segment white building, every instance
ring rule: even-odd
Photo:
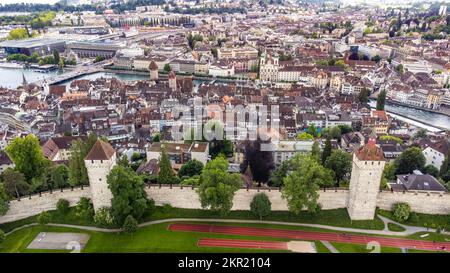
[[[437,142],[424,149],[422,152],[426,159],[426,165],[432,165],[439,169],[441,168],[443,162],[450,151],[450,144],[448,140],[443,140],[438,142]]]

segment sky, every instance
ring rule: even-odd
[[[59,0],[0,0],[0,3],[4,4],[19,3],[38,3],[49,4],[53,4],[57,2]]]

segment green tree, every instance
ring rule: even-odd
[[[59,64],[59,63],[61,59],[58,51],[57,50],[53,50],[53,56],[54,64]]]
[[[377,97],[376,110],[384,110],[385,106],[386,96],[386,92],[387,91],[384,90],[380,91],[380,92]]]
[[[318,131],[314,124],[312,124],[308,126],[306,133],[307,133],[312,136],[315,137],[319,136],[318,135]]]
[[[10,31],[8,36],[7,37],[8,40],[18,40],[28,38],[30,37],[26,29],[22,28],[17,28]]]
[[[115,166],[111,171],[107,177],[108,186],[111,191],[113,197],[111,201],[111,212],[118,225],[122,225],[126,217],[129,215],[133,216],[135,219],[140,220],[151,206],[151,201],[147,199],[147,195],[144,189],[144,183],[141,178],[133,171],[131,169],[120,166]]]
[[[200,176],[199,187],[197,191],[201,204],[202,208],[208,208],[223,215],[227,214],[232,209],[232,203],[235,192],[242,186],[242,182],[240,174],[232,174],[228,173],[228,162],[224,157],[219,156],[207,163],[204,168]]]
[[[322,160],[322,164],[325,164],[326,159],[331,155],[332,149],[330,136],[329,138],[328,136],[325,142],[325,145],[323,150],[321,160]]]
[[[428,164],[430,165],[426,165],[423,169],[423,172],[426,174],[428,174],[435,177],[436,178],[440,177],[439,176],[439,169],[437,169],[434,165]]]
[[[14,197],[18,198],[21,196],[28,194],[30,190],[30,185],[27,183],[23,174],[13,169],[9,168],[8,167],[1,175],[1,179],[3,182],[3,186],[4,190],[10,197]]]
[[[427,136],[427,130],[425,129],[420,129],[413,135],[412,139],[413,137],[413,140],[422,138],[426,138]]]
[[[394,220],[401,223],[407,221],[409,218],[411,212],[411,208],[410,207],[407,203],[403,203],[399,202],[399,203],[394,204],[392,208],[392,213]]]
[[[297,135],[297,137],[298,140],[306,141],[307,140],[314,140],[314,139],[313,135],[310,134],[306,132],[303,132]]]
[[[245,170],[249,165],[254,180],[260,183],[265,183],[269,181],[270,175],[271,170],[275,168],[272,152],[267,151],[261,148],[262,142],[260,139],[253,141],[247,141],[245,148],[245,159],[243,164],[241,167]]]
[[[394,141],[398,143],[399,144],[403,144],[403,140],[397,137],[388,135],[382,135],[381,137],[380,135],[380,140],[385,141]]]
[[[38,224],[41,225],[47,225],[51,220],[51,216],[49,212],[45,211],[43,212],[42,212],[38,215],[37,220],[36,218]]]
[[[0,244],[4,242],[6,238],[6,236],[3,230],[0,229]]]
[[[118,161],[118,165],[119,165],[126,168],[130,167],[130,163],[126,155],[124,155],[126,154],[122,155]]]
[[[57,203],[56,209],[57,207],[57,212],[61,214],[62,215],[66,215],[69,211],[70,204],[68,200],[64,199],[59,199]]]
[[[84,144],[82,140],[78,140],[73,142],[72,142],[70,155],[69,160],[69,174],[68,181],[71,186],[86,185],[89,183],[88,179],[87,170],[85,166],[84,159],[86,155],[84,151]]]
[[[426,160],[420,148],[416,147],[411,147],[402,152],[402,154],[394,160],[396,167],[396,174],[407,174],[411,173],[415,170],[421,170],[425,167]]]
[[[89,183],[86,166],[85,167],[84,159],[92,148],[98,138],[95,134],[90,134],[86,140],[84,141],[80,139],[75,141],[71,143],[69,162],[68,181],[71,186],[88,185]]]
[[[0,216],[5,215],[9,209],[9,198],[7,193],[4,187],[3,183],[0,182]]]
[[[93,205],[90,199],[85,197],[81,197],[77,204],[75,208],[75,214],[77,217],[82,219],[88,222],[93,219],[94,211]]]
[[[171,70],[171,68],[169,64],[167,64],[169,63],[165,64],[163,69],[165,70],[163,71],[170,72]]]
[[[68,186],[69,182],[68,184],[69,171],[67,167],[65,165],[61,164],[51,168],[50,173],[51,180],[53,188],[62,188]]]
[[[341,150],[334,150],[331,154],[326,160],[324,166],[325,164],[325,167],[333,171],[335,180],[336,180],[336,186],[339,187],[340,183],[344,177],[350,173],[351,172],[352,164],[352,158],[351,154]]]
[[[319,143],[316,141],[314,141],[314,142],[311,149],[311,157],[316,160],[316,161],[320,163],[321,159],[321,151]]]
[[[41,147],[40,147],[38,138],[31,134],[30,134],[23,138],[17,137],[6,147],[6,151],[11,160],[14,162],[16,170],[24,174],[26,180],[29,184],[33,177],[38,177],[43,174],[47,159],[43,155]]]
[[[341,130],[339,126],[334,126],[329,129],[328,136],[332,139],[338,139],[336,140],[340,141],[342,134]]]
[[[290,160],[285,160],[272,172],[268,183],[271,186],[278,187],[282,187],[284,182],[284,178],[286,177],[288,172],[292,170],[291,164]]]
[[[254,196],[250,205],[250,211],[257,217],[261,220],[262,220],[262,218],[269,215],[271,211],[271,202],[268,197],[265,193],[259,193]]]
[[[127,233],[134,233],[137,231],[138,227],[138,223],[136,219],[131,215],[128,215],[125,219],[124,223],[122,227],[123,230]]]
[[[308,155],[298,154],[292,158],[293,170],[284,180],[284,186],[282,189],[282,197],[287,201],[289,210],[295,214],[299,214],[303,209],[307,209],[307,211],[312,213],[316,212],[321,208],[317,201],[319,196],[318,190],[322,187],[333,185],[333,177],[331,171],[323,167]]]
[[[190,161],[189,161],[181,166],[181,167],[178,173],[179,177],[187,176],[191,177],[195,175],[200,175],[203,168],[203,163],[195,159],[194,159]]]
[[[159,166],[158,183],[165,184],[169,184],[174,182],[175,180],[175,175],[173,171],[169,157],[166,150],[164,146],[162,144],[161,155],[161,156],[159,160]]]
[[[103,208],[98,209],[94,217],[94,221],[97,226],[107,228],[112,227],[114,224],[114,217],[112,216],[110,208],[105,207],[101,207]]]
[[[370,92],[370,90],[366,88],[364,88],[359,94],[358,98],[360,103],[365,104],[367,103],[369,98]]]

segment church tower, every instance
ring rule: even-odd
[[[177,87],[177,85],[176,74],[172,71],[170,71],[168,76],[169,86],[169,87],[172,91],[176,91]]]
[[[112,194],[107,183],[107,176],[116,164],[116,152],[112,146],[108,143],[98,139],[84,160],[87,169],[91,193],[92,193],[92,200],[95,211],[103,207],[110,207],[111,205]]]
[[[153,81],[158,79],[159,75],[158,74],[158,67],[154,61],[151,61],[149,66],[150,76],[150,80],[154,80]]]
[[[373,133],[370,137],[368,143],[356,151],[353,156],[353,162],[350,183],[349,198],[347,208],[349,216],[353,220],[370,220],[374,219],[377,199],[378,194],[383,171],[385,164],[384,156],[382,150],[376,144],[376,135]]]

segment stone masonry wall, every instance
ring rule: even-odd
[[[78,202],[81,197],[86,197],[91,198],[91,192],[89,187],[84,187],[83,189],[79,188],[74,188],[72,192],[71,189],[66,189],[62,192],[59,190],[52,192],[54,193],[46,192],[42,193],[40,197],[39,194],[31,196],[31,200],[29,197],[23,197],[20,201],[14,200],[10,202],[10,207],[6,215],[0,217],[0,223],[12,222],[18,220],[39,214],[43,211],[52,210],[56,209],[56,204],[59,199],[65,199],[69,201],[71,206],[73,206]]]
[[[160,187],[156,186],[146,188],[147,195],[154,200],[157,205],[169,204],[175,207],[197,209],[201,208],[200,202],[196,190],[189,187],[185,187],[173,186],[172,188],[165,186]],[[324,209],[346,208],[347,202],[348,190],[328,190],[324,193],[323,189],[320,193],[319,201],[322,205]],[[232,210],[249,210],[253,196],[258,193],[257,189],[239,189],[234,197]],[[272,210],[288,210],[286,201],[281,196],[281,192],[277,189],[267,190],[269,189],[261,189],[259,192],[263,192],[267,194],[272,203]]]
[[[68,200],[71,205],[75,205],[81,197],[86,197],[91,198],[91,192],[89,187],[84,187],[84,189],[76,188],[72,191],[66,188],[63,192],[55,191],[51,194],[48,192],[42,193],[41,197],[32,194],[31,199],[24,197],[19,201],[15,200],[10,202],[10,208],[6,215],[0,217],[0,223],[2,223],[14,221],[38,214],[43,211],[55,209],[57,201],[62,198]],[[400,202],[407,202],[415,212],[431,214],[450,214],[450,194],[423,193],[425,192],[416,193],[408,192],[408,193],[384,191],[378,194],[377,202],[377,206],[383,209],[390,210],[393,204]],[[157,205],[170,204],[174,207],[196,209],[201,208],[196,190],[189,187],[174,186],[171,188],[168,186],[153,186],[144,188],[151,199],[152,197]],[[325,210],[329,209],[346,208],[348,200],[349,191],[345,190],[339,190],[329,189],[325,191],[321,190],[319,200]],[[253,196],[258,193],[257,189],[240,189],[236,194],[233,201],[233,210],[248,210]],[[272,203],[272,210],[287,210],[287,205],[285,200],[281,198],[281,192],[277,189],[268,190],[268,189],[258,191],[263,192],[268,195]]]

